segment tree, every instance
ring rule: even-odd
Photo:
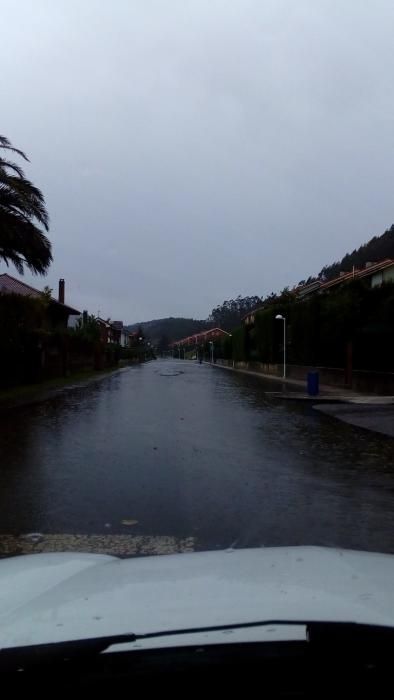
[[[341,260],[329,265],[323,267],[318,276],[320,280],[329,280],[339,276],[340,271],[352,271],[354,265],[355,269],[360,269],[368,262],[378,262],[387,258],[394,258],[394,224],[380,236],[375,236],[366,243],[344,256]]]
[[[45,299],[49,302],[52,301],[53,298],[52,297],[53,289],[46,285],[43,290],[42,294]]]
[[[69,334],[87,341],[92,342],[98,342],[100,339],[100,327],[98,322],[94,315],[89,315],[86,313],[83,318],[79,318],[74,328],[68,330]]]
[[[26,267],[35,274],[45,275],[52,260],[51,243],[41,229],[42,226],[45,231],[49,231],[49,219],[43,195],[40,190],[28,180],[20,166],[0,155],[0,259],[4,260],[8,267],[11,262],[21,275]],[[6,137],[0,135],[0,149],[15,153],[28,162],[27,156],[21,151],[13,147]]]
[[[262,302],[261,297],[257,296],[243,297],[239,294],[237,299],[227,300],[212,310],[208,320],[210,323],[223,329],[229,331],[238,326],[242,318],[251,311],[261,306]]]

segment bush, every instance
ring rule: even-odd
[[[0,354],[0,386],[5,387],[24,382],[34,381],[39,374],[42,344],[47,332],[45,328],[45,304],[39,299],[13,294],[0,294],[0,327],[1,331]]]
[[[244,325],[233,330],[232,335],[232,354],[233,360],[238,361],[243,361],[247,359],[246,344],[246,335]]]
[[[389,283],[373,289],[368,288],[364,281],[356,280],[325,294],[316,294],[309,300],[274,304],[256,313],[254,327],[243,326],[234,330],[232,338],[232,358],[237,361],[250,359],[268,363],[275,363],[281,360],[283,349],[283,324],[274,318],[278,313],[286,317],[288,361],[295,364],[344,368],[348,346],[352,348],[354,369],[365,369],[379,371],[394,371],[394,283]]]

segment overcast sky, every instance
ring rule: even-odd
[[[299,282],[394,223],[394,2],[390,0],[116,0],[1,0],[1,132],[29,154],[28,176],[44,191],[50,215],[54,262],[46,279],[25,274],[25,279],[41,289],[46,284],[56,288],[58,277],[66,278],[66,301],[81,309],[130,322],[172,315],[206,317],[214,305],[240,294],[265,294]]]

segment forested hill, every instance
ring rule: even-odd
[[[351,253],[346,254],[341,260],[329,265],[323,267],[318,276],[319,278],[332,279],[338,276],[340,271],[351,271],[354,265],[356,269],[361,268],[368,262],[377,262],[387,258],[394,258],[394,224],[380,236],[375,236],[369,241],[356,249]]]
[[[173,317],[157,319],[131,325],[127,327],[132,332],[141,328],[145,336],[149,338],[153,344],[165,348],[171,342],[204,330],[213,325],[205,320],[196,320],[191,318]]]
[[[250,311],[260,306],[278,302],[288,298],[293,293],[286,286],[281,292],[276,291],[263,298],[257,295],[243,297],[227,300],[213,309],[206,320],[196,320],[191,318],[173,317],[153,320],[127,326],[132,332],[141,328],[143,333],[155,345],[161,349],[166,349],[171,342],[175,341],[213,327],[220,327],[227,331],[231,331],[240,325],[242,317]],[[351,271],[353,267],[360,269],[368,262],[377,262],[387,258],[394,258],[394,225],[380,236],[376,236],[352,252],[345,255],[341,260],[321,268],[318,278],[328,280],[337,277],[341,271]],[[310,276],[307,280],[303,280],[300,284],[318,279]]]
[[[166,349],[170,343],[177,340],[214,327],[219,327],[225,330],[230,331],[239,325],[243,316],[249,311],[261,305],[262,301],[260,296],[255,296],[243,297],[239,296],[235,299],[225,301],[213,309],[206,320],[198,320],[190,318],[176,317],[172,317],[137,323],[127,326],[127,329],[133,332],[140,329],[145,337],[149,339],[153,344],[161,349]]]

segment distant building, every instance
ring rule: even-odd
[[[178,340],[171,343],[169,347],[176,347],[180,346],[185,347],[189,347],[195,345],[202,345],[207,342],[216,340],[223,337],[232,335],[220,328],[213,328]]]
[[[111,323],[114,337],[114,342],[118,343],[122,347],[130,347],[130,333],[124,326],[123,321],[114,321]]]
[[[130,347],[134,347],[138,345],[139,343],[139,334],[138,329],[137,331],[129,332],[128,335],[128,346]]]
[[[121,345],[122,343],[123,326],[123,322],[121,321],[112,321],[111,323],[114,341],[115,342]]]
[[[123,321],[117,321],[105,320],[97,316],[96,320],[100,327],[101,341],[104,343],[115,343],[123,347],[130,347],[130,339],[132,335],[124,326]]]
[[[105,320],[97,316],[96,321],[99,325],[100,331],[100,339],[102,343],[106,344],[115,342],[114,336],[114,332],[111,324],[109,320]]]

